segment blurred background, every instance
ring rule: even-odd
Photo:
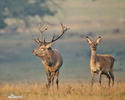
[[[71,29],[65,33],[61,39],[57,41],[53,44],[53,47],[59,50],[63,57],[64,63],[60,70],[60,81],[90,81],[91,76],[90,75],[89,63],[90,55],[90,50],[89,45],[85,39],[87,35],[94,40],[99,36],[103,37],[102,42],[98,46],[97,52],[99,53],[110,54],[115,57],[115,61],[114,72],[116,79],[116,81],[125,81],[125,0],[0,0],[0,82],[12,82],[31,81],[35,81],[42,82],[46,81],[45,71],[41,62],[41,59],[37,57],[32,55],[32,50],[38,45],[33,42],[34,32],[39,36],[38,27],[39,22],[43,25],[49,25],[49,29],[45,32],[44,36],[48,41],[52,38],[52,33],[56,32],[56,35],[60,34],[61,30],[60,23],[62,23]]]

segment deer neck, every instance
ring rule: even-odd
[[[92,67],[96,67],[96,50],[91,49],[91,53],[90,66]]]
[[[48,51],[45,56],[42,57],[42,62],[47,65],[49,66],[53,66],[55,63],[56,58],[55,60],[55,54],[53,50],[51,49],[49,50]]]

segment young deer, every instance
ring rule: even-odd
[[[44,41],[42,43],[42,40],[38,39],[35,37],[34,40],[36,42],[39,44],[38,48],[34,49],[32,53],[33,53],[33,55],[40,57],[44,66],[46,72],[48,83],[46,84],[47,88],[49,88],[51,83],[53,84],[54,77],[56,76],[56,81],[57,87],[58,89],[58,78],[59,70],[63,63],[63,60],[61,54],[56,50],[52,48],[52,43],[59,39],[59,38],[69,29],[61,24],[62,30],[61,34],[56,38],[55,39],[55,35],[53,35],[52,40],[50,42],[46,42],[44,37]],[[48,27],[44,27],[41,31],[41,27],[40,24],[38,28],[39,30],[40,34],[41,33],[40,37],[44,31],[47,30]]]
[[[94,75],[96,73],[97,73],[99,78],[99,82],[101,86],[101,76],[102,74],[106,75],[106,76],[108,79],[109,80],[108,84],[110,87],[110,77],[112,80],[112,85],[114,85],[114,76],[113,71],[114,59],[111,55],[105,54],[96,54],[97,45],[98,45],[102,38],[100,36],[96,39],[98,40],[93,41],[87,36],[86,38],[88,42],[90,45],[91,51],[90,66],[91,73],[92,77],[91,84],[93,87]]]

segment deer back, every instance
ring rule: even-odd
[[[100,54],[96,55],[96,64],[98,68],[102,70],[107,72],[108,71],[112,69],[114,62],[114,58],[110,55],[98,55]]]

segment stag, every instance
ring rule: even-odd
[[[46,72],[47,78],[47,82],[46,87],[49,88],[51,84],[51,82],[53,86],[54,77],[56,80],[57,90],[58,88],[58,82],[59,84],[58,78],[59,74],[59,70],[63,63],[63,60],[61,55],[57,50],[52,48],[52,43],[54,42],[64,35],[64,34],[69,28],[68,29],[65,25],[64,27],[63,24],[61,24],[62,30],[61,34],[56,38],[54,33],[52,39],[50,42],[46,42],[44,37],[44,41],[43,41],[38,38],[34,37],[34,41],[40,45],[35,49],[34,49],[32,53],[33,53],[33,55],[40,57],[44,66]],[[40,33],[40,36],[42,36],[43,32],[48,29],[48,26],[44,27],[40,27],[42,26],[40,25],[39,24],[38,29]]]
[[[92,77],[91,84],[93,87],[94,75],[96,73],[97,73],[99,78],[99,82],[101,86],[101,75],[104,74],[108,79],[109,80],[108,84],[110,87],[110,79],[112,79],[112,85],[114,85],[114,76],[113,71],[114,59],[111,55],[105,54],[96,54],[97,45],[99,44],[102,39],[100,36],[96,39],[98,40],[93,41],[87,36],[86,38],[89,44],[90,44],[91,52],[90,65],[91,75]]]

